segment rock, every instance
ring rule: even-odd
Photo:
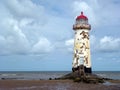
[[[104,83],[105,79],[103,79],[103,78],[98,76],[94,74],[90,74],[88,73],[83,76],[80,76],[78,71],[74,72],[72,72],[58,79],[70,79],[74,81],[74,82],[78,82],[89,83],[94,83],[92,84],[100,83]]]
[[[52,80],[52,78],[49,78],[49,80]]]

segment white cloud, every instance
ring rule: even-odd
[[[101,38],[99,38],[95,36],[91,35],[90,40],[91,46],[91,50],[94,52],[99,52],[108,53],[119,52],[120,50],[120,38],[116,38],[111,36],[105,36]]]
[[[1,49],[2,47],[2,52],[1,50],[0,54],[10,54],[8,53],[13,54],[18,54],[16,53],[20,54],[18,53],[22,54],[25,53],[23,54],[27,53],[30,47],[29,42],[26,37],[25,35],[19,27],[18,24],[18,22],[12,18],[7,19],[9,18],[5,19],[6,20],[2,21],[3,28],[2,29],[4,30],[0,30],[1,31],[0,35],[1,37],[0,41],[4,43],[0,43],[1,48],[0,46]],[[6,24],[7,22],[7,26]]]
[[[66,40],[65,43],[66,46],[73,46],[74,40],[75,39],[68,39],[70,40]]]
[[[74,39],[70,39],[65,41],[65,45],[68,51],[73,52]]]
[[[40,5],[37,5],[30,0],[14,0],[10,1],[8,0],[4,0],[3,2],[11,13],[16,17],[19,18],[35,18],[39,19],[42,15],[42,18],[40,19],[42,19],[44,15],[43,16],[44,11],[44,7]]]
[[[94,35],[90,35],[90,44],[93,45],[95,44],[96,38]]]
[[[43,17],[45,17],[45,14],[43,6],[39,5],[37,5],[30,0],[25,0],[27,1],[21,0],[22,1],[16,0],[11,1],[7,0],[0,3],[0,13],[1,11],[0,18],[1,19],[0,26],[0,51],[1,49],[0,55],[4,55],[19,54],[33,54],[37,53],[38,54],[47,53],[51,51],[52,50],[51,43],[47,38],[41,38],[38,40],[41,34],[37,35],[39,36],[36,36],[38,32],[35,31],[36,29],[41,29],[37,27],[42,27],[43,23],[47,20]],[[32,33],[31,30],[29,28],[29,26],[34,27],[36,28],[32,28]],[[32,37],[37,37],[35,38],[30,38]],[[40,30],[39,31],[40,34]]]
[[[51,43],[48,39],[44,38],[40,38],[38,42],[34,45],[33,44],[32,53],[37,54],[42,54],[50,52],[53,48],[52,44]]]
[[[99,47],[100,45],[99,49],[100,51],[105,52],[113,52],[120,51],[120,38],[115,38],[108,36],[103,37],[100,41],[100,43]]]
[[[46,38],[39,38],[39,39],[36,44],[35,40],[36,41],[35,39],[34,43],[31,43],[29,39],[30,38],[27,38],[25,33],[23,31],[19,26],[19,22],[16,20],[12,18],[8,18],[6,19],[2,22],[2,23],[4,31],[2,29],[1,32],[3,33],[0,33],[0,51],[1,49],[0,55],[16,54],[38,54],[47,53],[51,51],[53,47],[52,46],[50,41]],[[7,27],[6,25],[7,22]]]

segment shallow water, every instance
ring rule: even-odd
[[[50,78],[54,79],[57,78],[58,78],[71,72],[69,71],[47,71],[49,72],[45,71],[43,72],[0,72],[0,79],[10,79],[25,80],[35,80],[46,79],[46,80]],[[93,73],[98,75],[99,76],[106,78],[116,79],[120,79],[120,72],[112,72],[114,71],[107,72],[103,71],[105,72],[99,71],[95,71],[97,72],[93,72]]]
[[[108,86],[113,85],[118,85],[116,83],[112,83],[107,81],[104,83],[102,84]]]
[[[94,71],[96,72],[92,72],[98,75],[99,76],[106,78],[115,79],[119,79],[120,81],[120,71]]]
[[[50,78],[53,79],[58,78],[71,72],[0,72],[0,78],[3,79],[15,79],[20,80],[18,79],[23,80],[36,80],[45,79],[46,80]]]

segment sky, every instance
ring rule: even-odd
[[[74,33],[72,27],[75,22],[76,16],[80,15],[80,12],[83,11],[85,16],[87,16],[89,20],[89,24],[91,24],[90,39],[91,53],[92,71],[120,71],[120,11],[119,13],[120,7],[120,0],[1,0],[0,3],[0,71],[71,71],[72,65],[73,55]]]

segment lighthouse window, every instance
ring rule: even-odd
[[[85,24],[85,20],[83,20],[82,19],[81,24]]]
[[[76,20],[76,24],[88,24],[88,20],[81,19],[77,21]]]
[[[84,21],[82,20],[84,19],[80,19],[80,22]]]
[[[85,24],[88,24],[88,20],[87,21],[86,19]]]
[[[78,20],[77,19],[76,24],[80,24],[80,21]]]

